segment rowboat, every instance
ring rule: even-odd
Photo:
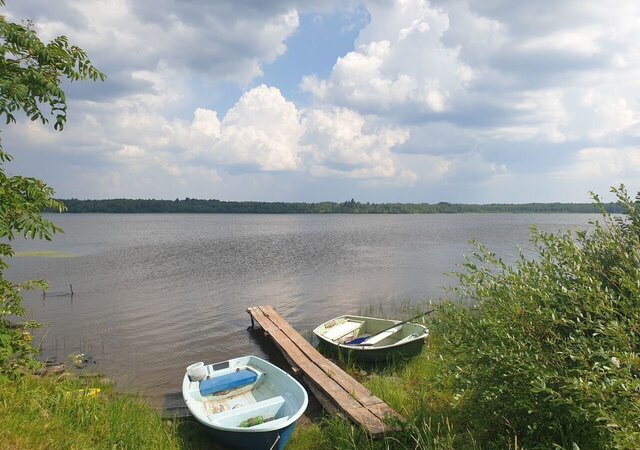
[[[212,364],[196,363],[189,366],[183,380],[182,391],[185,403],[193,416],[204,425],[210,428],[216,440],[231,448],[258,450],[270,450],[283,449],[293,433],[297,421],[306,409],[308,402],[308,396],[304,388],[293,378],[281,369],[266,361],[254,356],[246,356]]]
[[[420,354],[429,330],[423,325],[410,322],[351,315],[344,315],[327,321],[316,328],[312,331],[319,339],[321,348],[361,362],[383,362],[398,358],[408,358]]]

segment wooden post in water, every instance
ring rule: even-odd
[[[72,285],[70,282],[70,294],[72,298],[74,294]]]

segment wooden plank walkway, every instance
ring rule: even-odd
[[[374,395],[334,363],[325,358],[305,339],[288,324],[271,306],[248,307],[247,311],[251,316],[253,325],[255,320],[272,339],[282,352],[295,371],[301,371],[305,381],[312,392],[324,406],[332,412],[341,412],[355,423],[363,426],[375,439],[394,429],[382,420],[390,417],[403,421],[402,417],[379,398]]]

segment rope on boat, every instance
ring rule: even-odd
[[[279,442],[280,438],[280,434],[278,434],[274,442],[270,448],[270,450],[274,450],[274,447],[275,449],[277,443]]]

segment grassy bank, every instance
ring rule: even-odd
[[[322,421],[297,430],[289,448],[296,450],[317,450],[329,448],[344,449],[385,449],[390,448],[433,449],[478,448],[463,434],[457,434],[450,419],[455,401],[453,394],[445,389],[435,387],[435,379],[439,370],[440,361],[432,359],[437,352],[432,347],[410,362],[396,364],[395,367],[384,370],[372,370],[365,367],[366,375],[359,367],[351,366],[348,370],[377,396],[381,398],[407,419],[404,429],[382,440],[372,441],[365,433],[337,417],[327,417]]]
[[[440,370],[440,362],[436,348],[437,340],[431,338],[420,356],[408,361],[398,361],[390,366],[359,366],[353,361],[339,359],[338,364],[369,389],[407,419],[404,429],[383,440],[374,441],[362,431],[340,418],[327,416],[322,420],[308,426],[297,429],[289,448],[297,450],[336,448],[341,449],[385,449],[389,448],[436,449],[453,449],[454,433],[449,417],[452,412],[451,406],[454,402],[453,394],[445,389],[436,387],[434,382]],[[432,304],[417,304],[407,301],[401,301],[393,304],[369,304],[361,306],[358,314],[373,317],[387,318],[412,317],[435,308]],[[418,320],[428,325],[428,315]],[[458,437],[458,445],[462,442]]]
[[[297,433],[292,447],[298,449],[342,448],[361,449],[409,448],[424,449],[640,449],[640,193],[633,202],[622,188],[614,190],[625,213],[625,217],[610,217],[602,207],[603,216],[591,232],[548,234],[532,229],[531,240],[537,254],[532,260],[522,257],[512,266],[508,266],[488,249],[479,244],[458,273],[459,285],[453,292],[452,302],[443,304],[431,317],[429,346],[420,357],[408,364],[370,378],[365,385],[409,419],[406,429],[382,441],[374,442],[342,422],[330,420]]]
[[[42,378],[26,376],[17,380],[0,383],[0,449],[56,449],[60,448],[93,449],[134,448],[173,449],[183,448],[183,443],[177,433],[161,420],[157,413],[146,404],[143,399],[116,394],[108,388],[93,381],[77,380],[61,380],[55,376]]]

